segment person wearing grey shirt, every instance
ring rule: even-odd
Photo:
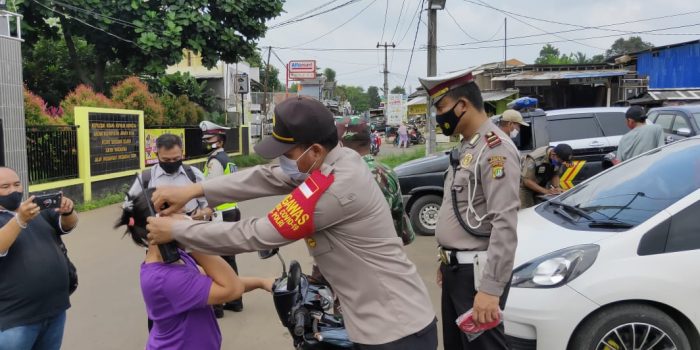
[[[205,178],[202,172],[197,168],[182,164],[183,153],[182,148],[182,141],[178,136],[170,134],[162,134],[156,141],[157,154],[159,163],[144,171],[140,176],[144,186],[148,188],[154,188],[157,186],[175,186],[179,187],[189,185],[196,182],[202,182]],[[190,200],[184,207],[184,212],[193,218],[206,220],[211,218],[213,212],[209,207],[205,197],[201,197]],[[139,181],[136,179],[127,194],[132,198],[139,195],[142,191]]]
[[[618,161],[624,161],[650,150],[660,147],[664,145],[664,134],[663,130],[660,126],[646,123],[647,116],[643,108],[639,106],[631,106],[626,113],[626,118],[627,126],[632,130],[623,136],[619,143],[617,154]]]

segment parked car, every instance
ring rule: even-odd
[[[519,136],[514,141],[522,154],[526,154],[537,148],[548,145],[554,146],[559,143],[568,143],[574,150],[574,166],[562,179],[566,189],[602,171],[605,155],[616,150],[622,135],[628,131],[624,116],[627,108],[620,107],[582,108],[545,111],[539,109],[522,114],[524,119],[531,127],[522,127]],[[437,213],[442,201],[444,172],[448,169],[450,163],[446,152],[405,163],[395,168],[404,197],[405,206],[414,227],[419,234],[432,235],[437,223]],[[499,116],[493,116],[494,123]]]
[[[674,143],[648,152],[607,170],[548,202],[520,211],[518,225],[519,244],[516,253],[514,274],[505,312],[505,329],[514,350],[536,349],[601,350],[636,349],[700,349],[700,305],[696,302],[700,291],[700,180],[700,136]]]
[[[648,113],[648,120],[655,124],[660,125],[664,130],[666,143],[670,143],[700,134],[700,105],[685,105],[681,106],[662,107],[651,109]]]

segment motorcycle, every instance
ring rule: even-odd
[[[425,138],[416,126],[410,126],[408,132],[408,137],[409,145],[412,145],[425,144],[426,140]],[[398,135],[397,135],[394,141],[394,144],[397,148],[399,145],[399,139]]]
[[[381,139],[378,133],[377,132],[373,132],[370,136],[371,137],[370,152],[372,156],[376,156],[379,153],[381,144]]]
[[[342,317],[335,309],[335,301],[334,294],[330,286],[317,282],[302,272],[300,264],[296,261],[292,261],[287,272],[285,263],[278,249],[259,252],[259,258],[266,259],[276,255],[282,264],[282,276],[274,281],[273,288],[273,301],[280,320],[289,331],[292,337],[295,350],[334,350],[351,349],[354,345],[348,338]]]

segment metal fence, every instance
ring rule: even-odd
[[[27,126],[26,131],[29,183],[33,185],[46,182],[76,178],[78,177],[77,127],[73,126]]]

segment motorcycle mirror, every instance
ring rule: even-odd
[[[268,250],[258,251],[259,258],[264,260],[274,256],[278,254],[279,250],[278,248],[273,248],[275,249]]]
[[[287,290],[290,291],[295,290],[299,286],[301,279],[301,265],[295,260],[290,263],[289,276],[287,282]]]

